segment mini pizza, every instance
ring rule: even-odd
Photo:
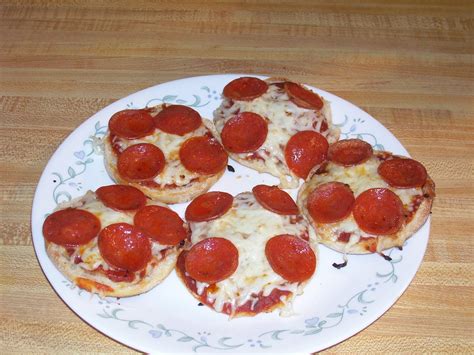
[[[191,230],[190,241],[178,258],[177,273],[191,293],[201,302],[214,310],[234,317],[243,316],[251,316],[279,309],[281,315],[291,315],[292,303],[295,296],[302,293],[304,287],[316,271],[316,247],[314,233],[299,211],[295,203],[287,193],[275,186],[258,185],[253,188],[253,192],[240,193],[235,198],[228,193],[216,191],[200,195],[188,205],[185,215]]]
[[[212,122],[201,118],[198,112],[187,106],[162,104],[158,106],[142,109],[125,110],[115,113],[111,118],[108,125],[109,130],[104,139],[105,165],[110,176],[118,183],[133,186],[139,189],[152,199],[167,203],[176,203],[189,201],[194,197],[208,190],[223,174],[227,165],[228,157],[220,142],[214,138]]]
[[[55,266],[72,282],[82,289],[104,296],[122,297],[135,295],[145,292],[157,285],[174,269],[181,247],[189,232],[187,225],[177,214],[162,203],[151,201],[139,190],[131,186],[123,185],[102,186],[94,192],[89,191],[83,196],[64,205],[48,216],[43,225],[43,233],[45,240],[47,253]]]
[[[368,143],[358,139],[340,140],[330,146],[328,152],[328,159],[308,181],[301,187],[298,197],[298,204],[304,214],[314,227],[319,241],[333,249],[345,253],[362,254],[379,252],[395,246],[402,247],[406,239],[410,237],[424,224],[430,213],[435,193],[435,185],[422,164],[415,160],[405,157],[397,156],[385,151],[374,151]]]
[[[339,129],[332,125],[330,103],[302,85],[283,79],[271,78],[264,81],[254,77],[241,77],[230,82],[224,87],[222,104],[214,111],[214,123],[223,145],[232,159],[261,173],[268,173],[280,179],[280,188],[295,188],[299,186],[299,178],[306,179],[313,167],[318,165],[325,159],[329,143],[337,141],[339,137]]]

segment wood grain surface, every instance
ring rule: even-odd
[[[171,1],[122,0],[106,2],[92,0],[88,1],[12,0],[0,4],[0,306],[0,353],[128,353],[134,351],[108,338],[85,323],[68,308],[55,293],[41,271],[32,246],[30,227],[31,204],[38,179],[47,162],[62,140],[83,121],[113,101],[144,88],[173,79],[206,74],[251,73],[284,76],[322,88],[350,101],[370,113],[394,134],[414,157],[425,164],[437,186],[437,197],[433,208],[431,236],[424,262],[408,290],[386,314],[360,333],[326,351],[357,353],[380,352],[419,352],[474,353],[474,324],[473,289],[474,173],[473,40],[474,36],[473,1],[432,0],[356,1],[180,1],[173,5]]]

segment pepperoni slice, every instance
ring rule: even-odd
[[[312,218],[318,223],[333,223],[345,219],[352,211],[355,200],[353,193],[349,186],[340,182],[329,182],[318,186],[318,187],[309,194],[307,201],[307,205],[308,211]]]
[[[151,242],[147,235],[140,229],[127,223],[117,223],[106,226],[100,233],[98,240],[98,245],[100,253],[105,261],[110,265],[118,269],[133,272],[143,269],[151,259]]]
[[[152,134],[155,128],[152,116],[150,114],[147,110],[139,109],[141,110],[126,110],[120,111],[114,114],[109,121],[109,129],[112,134],[123,138],[130,139],[140,138]]]
[[[264,81],[260,79],[253,77],[242,77],[232,81],[225,86],[223,92],[224,96],[230,99],[246,101],[249,101],[261,96],[266,92],[268,88],[268,84]]]
[[[404,221],[403,210],[403,205],[400,199],[395,193],[388,189],[384,188],[372,188],[361,193],[355,200],[353,211],[353,215],[359,227],[364,231],[371,234],[382,235],[386,235],[395,233],[400,230]]]
[[[202,120],[200,114],[192,108],[181,105],[172,105],[165,108],[154,117],[154,123],[157,128],[167,133],[182,136],[195,130],[200,127]]]
[[[328,143],[325,137],[319,133],[312,131],[300,131],[290,138],[285,148],[285,160],[290,170],[296,175],[301,178],[306,179],[312,168],[321,163],[326,159],[328,148]]]
[[[211,192],[208,192],[197,197],[187,206],[185,213],[185,217],[187,221],[198,222],[213,220],[223,215],[232,207],[233,201],[233,196],[226,192],[215,191]]]
[[[67,247],[69,247],[86,244],[99,234],[101,227],[101,221],[93,214],[84,210],[72,208],[68,208],[66,209],[57,211],[49,215],[46,219],[43,225],[43,234],[45,239],[49,242]]]
[[[293,235],[284,234],[282,235],[278,235],[268,240],[265,247],[265,254],[270,265],[275,272],[286,280],[292,282],[301,282],[307,280],[314,274],[316,267],[316,257],[308,242],[305,241]]]
[[[147,233],[149,237],[163,245],[176,245],[178,244],[187,237],[187,231],[184,225],[184,221],[179,217],[177,213],[168,208],[161,206],[150,205],[142,208],[135,214],[134,220],[134,224],[139,227]]]
[[[122,178],[129,181],[137,181],[153,179],[156,176],[162,171],[165,165],[165,158],[163,153],[159,148],[152,144],[146,143],[142,143],[133,145],[124,150],[118,157],[117,165],[118,171]]]
[[[285,90],[288,95],[290,100],[298,106],[303,108],[317,110],[321,110],[324,104],[323,101],[319,95],[309,90],[298,84],[291,82],[286,82],[284,86]]]
[[[206,175],[216,174],[226,168],[228,159],[227,153],[216,139],[206,136],[200,136],[191,138],[185,141],[180,148],[179,155],[181,162],[187,170]]]
[[[427,172],[423,165],[416,160],[405,158],[393,158],[395,159],[386,160],[381,163],[378,168],[378,172],[383,179],[385,181],[391,186],[399,188],[409,188],[422,187],[425,183],[427,179]]]
[[[203,240],[194,245],[189,251],[186,256],[185,263],[186,272],[194,279],[201,282],[205,282],[209,284],[213,284],[225,279],[232,275],[238,267],[238,260],[239,254],[237,249],[232,242],[224,238],[216,237],[212,237]]]
[[[136,210],[142,207],[146,204],[146,197],[143,192],[134,187],[125,185],[109,185],[107,186],[103,186],[96,190],[96,194],[99,199],[108,207],[117,210],[121,210],[125,211],[132,210]]]
[[[347,139],[345,140],[341,140],[329,146],[328,153],[328,159],[337,164],[345,166],[351,166],[356,165],[362,163],[366,161],[372,156],[373,152],[372,146],[368,143],[362,140],[358,139]]]
[[[223,128],[221,135],[223,145],[228,150],[234,153],[246,153],[256,151],[265,142],[268,132],[268,127],[267,123],[263,117],[253,112],[242,112],[227,121]]]
[[[299,214],[299,210],[296,204],[289,194],[276,186],[258,185],[253,187],[252,191],[255,197],[260,204],[266,209],[281,215],[295,215]]]

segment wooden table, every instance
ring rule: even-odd
[[[110,339],[86,324],[68,308],[54,292],[40,269],[32,245],[29,219],[35,187],[48,159],[67,135],[92,114],[116,100],[141,89],[177,78],[216,73],[256,73],[283,76],[327,90],[360,106],[392,131],[413,156],[425,164],[437,184],[437,196],[433,210],[431,235],[424,261],[412,284],[395,305],[376,322],[358,334],[327,351],[356,353],[405,351],[416,352],[474,352],[473,275],[474,200],[473,7],[471,1],[369,0],[352,4],[348,1],[297,1],[242,4],[231,2],[182,1],[177,5],[164,2],[122,0],[108,3],[97,1],[11,1],[0,4],[0,145],[2,153],[0,159],[0,232],[0,353],[69,352],[128,352],[132,350]]]

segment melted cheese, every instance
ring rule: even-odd
[[[228,278],[217,283],[216,291],[207,295],[217,311],[222,311],[224,304],[230,303],[233,311],[250,300],[253,306],[258,301],[257,294],[263,291],[263,296],[267,296],[276,288],[289,291],[295,295],[302,293],[302,286],[295,283],[290,283],[274,272],[265,255],[265,246],[267,241],[274,236],[282,234],[302,235],[306,233],[310,233],[310,239],[314,240],[314,235],[312,230],[304,219],[294,225],[290,221],[290,216],[284,216],[273,213],[261,207],[249,191],[236,196],[232,207],[223,217],[207,222],[196,222],[190,224],[192,232],[191,240],[193,244],[209,237],[221,237],[230,240],[237,248],[239,252],[239,262],[237,270]],[[197,294],[202,294],[207,283],[197,282]],[[286,307],[291,308],[291,300],[287,300]],[[313,244],[313,249],[317,248]]]
[[[275,85],[269,85],[269,88],[265,94],[251,101],[236,101],[225,99],[219,108],[214,111],[214,122],[217,130],[220,134],[226,122],[235,115],[241,112],[253,112],[258,114],[267,119],[268,127],[268,134],[266,139],[262,146],[256,151],[264,160],[265,167],[267,172],[279,178],[283,187],[297,187],[299,182],[298,178],[288,169],[285,159],[284,153],[284,149],[288,141],[296,132],[308,130],[318,132],[325,117],[329,126],[331,123],[331,119],[329,107],[329,102],[325,101],[324,107],[322,111],[315,111],[299,107],[292,102],[284,90]],[[331,143],[337,140],[337,130],[330,129],[322,133],[328,140]],[[241,153],[235,155],[244,160],[254,153]],[[291,181],[284,181],[288,178]]]
[[[152,180],[160,186],[171,185],[184,186],[188,184],[194,179],[198,178],[200,174],[187,170],[181,163],[179,156],[179,150],[182,144],[188,139],[194,137],[203,136],[210,131],[203,122],[199,128],[182,136],[177,135],[164,132],[156,128],[153,134],[137,139],[123,139],[116,137],[113,141],[123,150],[130,146],[141,143],[149,143],[154,145],[161,149],[166,159],[166,163],[163,171]],[[159,113],[161,109],[157,108],[152,114],[152,117]]]
[[[361,164],[349,167],[344,167],[333,163],[329,163],[326,169],[327,173],[314,175],[308,183],[309,187],[309,191],[313,191],[318,185],[333,181],[339,181],[348,184],[356,197],[366,190],[373,188],[388,188],[398,195],[402,202],[406,211],[413,211],[413,202],[415,197],[422,194],[422,189],[418,188],[400,189],[389,186],[380,176],[377,171],[380,161],[375,154],[367,161]],[[361,237],[369,238],[378,236],[361,231],[358,226],[352,214],[347,218],[340,222],[325,224],[317,224],[318,233],[330,237],[333,242],[336,242],[340,234],[344,232],[352,234],[346,246],[346,250],[359,242]]]

